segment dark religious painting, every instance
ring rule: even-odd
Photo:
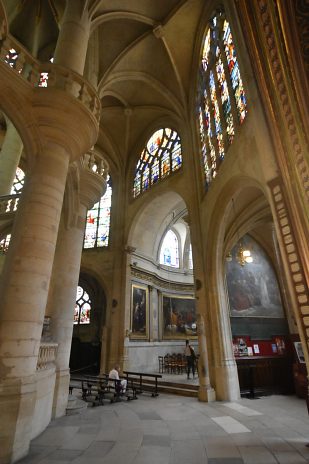
[[[173,295],[162,295],[162,319],[163,323],[162,334],[164,339],[187,338],[197,336],[197,325],[196,318],[195,299],[191,297],[180,297]]]
[[[268,257],[261,247],[250,236],[246,235],[241,240],[242,248],[250,250],[253,261],[242,266],[236,259],[239,243],[231,250],[232,260],[226,263],[226,273],[231,315],[233,317],[256,317],[279,318],[284,318],[284,314],[276,275]]]
[[[135,338],[148,339],[148,287],[144,286],[132,284],[131,307],[131,333],[130,338]]]

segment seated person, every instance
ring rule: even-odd
[[[119,364],[116,364],[113,369],[109,372],[109,379],[118,380],[119,380],[119,382],[116,382],[115,385],[115,389],[117,389],[117,384],[121,383],[120,384],[121,388],[121,393],[125,393],[127,385],[127,380],[125,379],[121,379],[120,381],[119,377],[120,368]]]

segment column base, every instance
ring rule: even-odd
[[[216,393],[214,389],[212,387],[208,386],[199,386],[198,395],[198,397],[199,401],[206,402],[212,402],[216,401]]]
[[[61,417],[66,414],[66,410],[68,403],[69,388],[70,378],[70,371],[68,370],[56,371],[56,378],[54,395],[52,413],[52,418],[56,418]]]
[[[36,396],[36,385],[34,377],[23,379],[7,379],[1,383],[0,394],[0,460],[1,464],[9,464],[18,460],[27,455],[29,448],[31,438],[32,426],[32,420],[34,411]]]
[[[225,360],[221,366],[217,366],[214,371],[215,375],[216,392],[218,400],[230,401],[234,401],[240,399],[240,392],[238,376],[236,361],[232,360]]]

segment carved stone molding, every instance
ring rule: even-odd
[[[309,172],[299,137],[297,123],[294,115],[296,111],[293,111],[289,94],[286,83],[286,78],[274,27],[272,13],[270,9],[270,2],[267,0],[258,0],[258,4],[261,23],[265,38],[265,42],[268,49],[268,55],[273,77],[281,106],[282,114],[285,119],[295,158],[295,163],[299,178],[302,184],[304,193],[309,201]]]
[[[192,284],[178,283],[174,283],[163,279],[153,274],[146,272],[142,270],[138,270],[132,267],[131,268],[131,276],[138,279],[151,283],[155,287],[162,288],[179,292],[189,292],[194,293],[194,285]]]
[[[283,192],[283,189],[280,181],[278,178],[271,181],[269,185],[275,208],[276,217],[280,235],[281,241],[283,245],[290,275],[293,285],[294,298],[297,304],[297,311],[303,327],[303,333],[307,340],[307,344],[309,348],[309,294],[299,250],[295,240],[287,207]]]

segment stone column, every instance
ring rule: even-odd
[[[60,27],[61,32],[57,42],[54,57],[54,63],[60,65],[64,66],[82,75],[83,75],[90,31],[90,21],[88,12],[88,8],[84,6],[84,1],[80,0],[67,0],[65,10],[62,19]]]
[[[69,370],[69,363],[73,328],[74,310],[76,299],[76,290],[78,284],[87,210],[92,208],[105,192],[107,187],[106,178],[107,171],[101,167],[96,173],[91,170],[93,156],[85,155],[84,159],[85,163],[80,167],[79,178],[79,198],[72,202],[67,202],[73,204],[79,204],[76,211],[66,211],[67,220],[62,220],[59,231],[52,276],[51,287],[49,294],[46,315],[51,316],[51,333],[53,342],[58,343],[58,350],[56,360],[56,382],[53,406],[53,417],[58,417],[64,415],[67,404],[70,375]]]
[[[33,114],[37,121],[37,132],[40,139],[37,145],[40,149],[31,170],[28,174],[14,224],[11,243],[6,258],[0,284],[1,303],[0,318],[0,376],[1,380],[0,397],[0,463],[5,464],[18,460],[28,452],[32,429],[32,421],[36,398],[36,369],[43,322],[47,301],[68,168],[70,159],[74,160],[93,145],[98,129],[95,121],[86,108],[76,104],[64,91],[61,97],[50,88],[43,93],[35,90],[31,93]],[[78,72],[82,72],[85,60],[89,31],[88,10],[84,9],[81,17],[76,14],[80,1],[68,0],[66,10],[57,46],[57,63]],[[62,121],[67,121],[65,128]]]
[[[84,75],[93,86],[96,89],[98,85],[99,67],[99,58],[100,54],[99,45],[99,27],[92,32],[90,37],[88,46],[86,64]]]
[[[65,149],[57,144],[49,143],[39,155],[33,168],[26,180],[22,197],[17,212],[12,235],[12,239],[5,261],[0,286],[1,302],[0,325],[0,377],[2,381],[0,396],[0,460],[2,464],[17,460],[28,452],[31,433],[31,423],[35,402],[35,376],[43,322],[48,293],[61,210],[69,160],[69,156]]]
[[[4,140],[2,145],[0,157],[0,196],[5,195],[9,195],[12,187],[16,172],[20,159],[21,154],[23,149],[23,144],[21,139],[16,129],[11,121],[7,120],[7,129]]]
[[[215,390],[211,387],[209,375],[208,360],[206,337],[204,318],[200,313],[197,316],[198,339],[199,351],[199,358],[198,362],[199,372],[199,386],[198,397],[200,401],[210,402],[215,401],[216,397]]]
[[[215,276],[212,276],[209,289],[210,299],[210,303],[213,309],[211,329],[213,339],[215,363],[214,369],[215,377],[215,386],[217,399],[222,400],[231,401],[239,399],[240,393],[237,366],[234,356],[233,350],[231,329],[229,313],[228,296],[226,285],[226,281],[220,282],[215,281]],[[219,289],[215,290],[215,283]]]

